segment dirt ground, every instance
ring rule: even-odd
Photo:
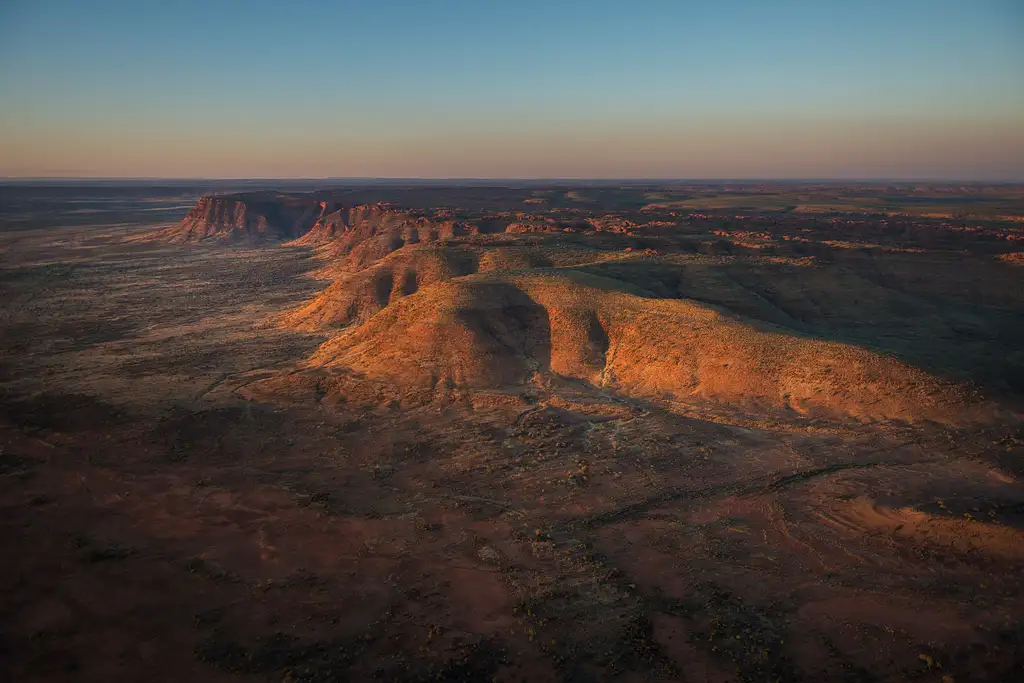
[[[1024,679],[1024,433],[1017,427],[949,429],[927,424],[832,422],[795,416],[755,417],[715,406],[658,404],[611,395],[568,382],[548,397],[482,392],[471,400],[410,407],[376,400],[372,383],[330,397],[296,391],[293,401],[267,395],[259,387],[311,354],[325,337],[283,329],[269,321],[312,297],[325,284],[302,275],[319,266],[310,250],[295,247],[203,248],[132,242],[146,227],[115,225],[0,233],[0,548],[0,679],[16,681],[362,681],[1011,681]]]

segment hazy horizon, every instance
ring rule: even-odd
[[[41,0],[0,6],[0,178],[196,179],[663,179],[1016,182],[1024,179],[1024,7],[1013,0],[902,0],[853,3],[729,0],[711,5],[650,0],[639,2],[484,3],[448,0],[427,4],[401,0],[377,4],[300,2],[137,3],[124,0]]]
[[[968,178],[882,177],[686,177],[610,177],[554,176],[550,177],[510,176],[439,176],[435,177],[371,176],[126,176],[0,176],[0,183],[56,182],[83,183],[129,182],[133,183],[156,182],[170,183],[181,182],[331,182],[400,183],[404,182],[436,184],[465,182],[470,183],[504,182],[525,183],[663,183],[730,184],[765,183],[792,184],[831,184],[884,183],[899,184],[930,183],[946,185],[965,184],[992,185],[1024,185],[1024,178],[1016,179],[992,180]]]

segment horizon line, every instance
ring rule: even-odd
[[[650,182],[667,183],[693,182],[700,183],[785,182],[821,183],[850,183],[859,182],[908,184],[917,183],[968,184],[1024,184],[1024,178],[982,178],[853,176],[849,177],[743,176],[716,177],[570,176],[343,176],[81,176],[64,176],[0,176],[0,183],[57,181],[66,182],[157,181],[166,182],[202,181],[211,182],[263,182],[278,181],[301,182],[468,182],[619,182],[642,183]]]

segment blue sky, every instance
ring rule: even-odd
[[[927,177],[1024,179],[1024,4],[1019,0],[904,0],[845,2],[722,0],[715,2],[644,0],[621,2],[442,0],[355,2],[180,1],[0,0],[0,175],[221,176]]]

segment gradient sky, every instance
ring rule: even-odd
[[[1024,179],[1024,0],[617,0],[377,0],[345,1],[185,0],[0,0],[0,176],[292,177],[355,176],[424,177],[873,178]]]

